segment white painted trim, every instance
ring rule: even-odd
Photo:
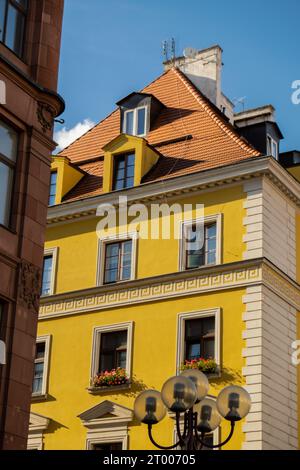
[[[222,213],[217,214],[209,215],[196,219],[192,219],[186,220],[181,222],[180,226],[179,249],[179,257],[178,261],[179,271],[186,271],[185,262],[185,245],[184,228],[192,226],[194,224],[200,224],[204,223],[204,226],[216,222],[216,263],[212,264],[206,264],[195,269],[200,269],[205,267],[218,265],[221,264],[222,260]]]
[[[31,450],[35,449],[39,450],[43,450],[43,435],[44,431],[49,427],[50,419],[44,416],[31,412],[29,422],[28,438],[27,445],[27,450]]]
[[[119,284],[123,282],[127,282],[130,280],[135,280],[137,273],[137,254],[138,242],[137,244],[138,236],[138,232],[127,232],[125,233],[111,235],[98,239],[98,245],[96,265],[96,286],[102,286],[107,284],[104,284],[105,262],[105,253],[106,245],[109,243],[117,242],[121,241],[132,240],[131,266],[131,276],[129,280],[119,281],[114,284]]]
[[[277,143],[275,139],[269,134],[268,133],[266,137],[267,141],[267,146],[268,148],[268,138],[270,139],[271,143],[271,148],[269,149],[267,148],[267,154],[271,156],[277,160],[278,160],[278,141]],[[272,152],[272,147],[274,143],[276,147],[276,155],[273,155]]]
[[[127,342],[126,365],[126,372],[130,381],[132,372],[132,352],[133,330],[134,321],[130,321],[128,322],[115,324],[97,327],[94,327],[93,332],[92,348],[91,357],[91,365],[89,381],[93,379],[97,373],[98,369],[100,352],[101,334],[116,331],[127,330]]]
[[[43,297],[44,297],[55,294],[56,282],[57,265],[58,253],[58,247],[51,247],[53,248],[48,248],[44,250],[44,257],[52,255],[52,263],[51,276],[50,289],[50,293],[41,295]]]
[[[45,343],[45,353],[44,360],[43,377],[42,388],[41,392],[32,393],[32,397],[39,397],[46,396],[48,389],[48,379],[49,371],[50,353],[51,339],[51,335],[46,335],[42,336],[38,336],[36,340],[36,343]]]
[[[101,444],[118,443],[118,442],[122,443],[122,450],[127,450],[128,448],[128,435],[123,435],[123,433],[121,432],[113,432],[113,436],[111,432],[109,436],[107,436],[103,435],[103,431],[99,431],[98,433],[94,433],[92,437],[88,437],[86,441],[86,450],[93,450],[93,445],[97,444]],[[89,432],[88,435],[90,435]]]
[[[147,112],[148,106],[140,106],[135,108],[129,109],[124,112],[123,129],[123,133],[126,134],[131,135],[127,133],[126,130],[127,113],[133,112],[133,136],[140,137],[144,137],[146,136],[147,124],[148,114]],[[145,109],[145,111],[144,134],[137,134],[138,125],[138,121],[137,117],[138,115],[138,111],[141,109]]]
[[[215,308],[199,311],[194,311],[186,313],[181,313],[178,315],[177,328],[177,340],[176,363],[176,374],[180,373],[180,367],[183,362],[184,354],[185,321],[190,320],[207,317],[214,316],[215,318],[215,358],[214,358],[218,365],[219,370],[221,367],[221,308]]]

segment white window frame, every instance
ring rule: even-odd
[[[122,450],[127,450],[128,446],[128,434],[124,435],[124,434],[120,432],[120,434],[116,433],[113,431],[111,436],[109,435],[104,437],[103,432],[99,433],[98,437],[88,438],[87,437],[86,444],[86,450],[93,450],[93,445],[100,444],[121,443],[122,445]]]
[[[127,114],[131,112],[133,112],[133,133],[132,135],[140,137],[142,137],[146,136],[147,132],[147,106],[140,106],[135,108],[126,110],[124,113],[123,129],[123,133],[127,134],[126,133]],[[145,114],[144,133],[142,134],[137,134],[138,124],[138,111],[141,109],[145,109]]]
[[[42,397],[46,397],[47,396],[48,388],[48,379],[49,369],[50,351],[51,339],[51,335],[46,335],[42,336],[38,336],[36,340],[36,343],[45,343],[45,349],[44,362],[43,375],[42,388],[41,392],[33,392],[32,394],[32,398]],[[35,365],[35,360],[34,363]]]
[[[181,365],[184,361],[185,339],[185,322],[188,320],[195,320],[200,318],[213,317],[215,318],[215,356],[214,358],[218,366],[218,373],[221,368],[221,324],[220,326],[221,318],[221,308],[214,308],[198,311],[194,311],[185,313],[181,313],[178,315],[177,330],[177,343],[176,366],[176,373],[179,374]]]
[[[186,271],[185,260],[186,262],[185,245],[185,228],[195,225],[204,223],[204,226],[209,224],[216,223],[216,262],[213,264],[205,264],[194,269],[208,268],[206,267],[215,266],[221,264],[222,260],[222,213],[217,214],[209,215],[203,218],[186,220],[187,221],[181,222],[180,226],[181,234],[179,238],[179,271]]]
[[[136,279],[137,265],[137,248],[138,232],[129,232],[117,235],[113,235],[102,238],[98,240],[98,251],[96,271],[96,286],[108,286],[122,283],[130,281]],[[105,259],[106,245],[111,243],[118,242],[126,241],[127,240],[132,240],[131,263],[131,274],[130,279],[117,281],[114,283],[106,284],[104,283],[105,271]]]
[[[91,357],[92,357],[91,364],[90,375],[89,379],[91,380],[95,377],[98,372],[100,355],[101,334],[105,333],[109,333],[119,331],[127,330],[127,340],[126,363],[126,374],[131,382],[132,368],[132,350],[133,328],[133,321],[127,322],[109,325],[94,327],[93,332],[92,348],[92,352]]]
[[[47,297],[54,294],[55,293],[56,281],[57,264],[58,254],[58,247],[54,247],[52,248],[48,248],[44,250],[44,252],[43,259],[48,256],[52,256],[52,267],[51,274],[50,289],[50,293],[48,294],[41,294],[42,297]],[[41,292],[42,290],[42,285],[41,287]],[[43,276],[43,271],[42,274]]]
[[[274,157],[277,161],[278,159],[278,141],[277,143],[270,134],[267,134],[267,154]],[[276,155],[273,155],[272,150],[273,150],[273,146],[275,143],[276,151]],[[270,149],[268,149],[269,145],[270,145]],[[270,144],[269,143],[270,140]]]

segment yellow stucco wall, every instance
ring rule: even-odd
[[[96,230],[98,220],[94,219],[78,221],[48,228],[46,235],[46,248],[59,247],[55,293],[59,293],[94,287],[96,283],[98,241]],[[217,191],[207,192],[197,196],[171,201],[164,199],[160,203],[204,204],[204,216],[222,214],[222,224],[221,263],[228,263],[242,260],[242,254],[245,249],[245,245],[242,240],[245,229],[242,222],[245,212],[243,208],[243,199],[244,195],[242,186],[238,185]],[[178,271],[179,265],[179,240],[174,238],[172,230],[170,240],[138,239],[137,278],[149,277]],[[175,218],[171,213],[171,222]],[[120,233],[126,230],[121,227]]]
[[[177,314],[210,308],[221,307],[221,349],[222,375],[221,379],[212,379],[209,393],[216,394],[219,389],[233,382],[242,385],[241,369],[244,364],[241,352],[243,347],[242,332],[243,327],[242,316],[244,308],[242,301],[243,289],[236,289],[222,292],[129,306],[116,309],[43,321],[39,323],[38,335],[52,334],[48,390],[49,396],[47,402],[33,403],[32,411],[50,417],[53,421],[44,436],[44,446],[45,450],[56,449],[84,449],[86,444],[86,430],[77,415],[106,399],[111,400],[132,409],[136,395],[145,387],[160,389],[165,380],[176,373]],[[94,396],[88,393],[91,358],[93,328],[97,326],[108,325],[128,321],[134,321],[132,366],[133,384],[131,390],[114,393],[104,393]],[[133,423],[129,428],[129,449],[152,449],[146,434],[146,426]],[[173,437],[173,420],[167,417],[154,430],[154,434],[159,437],[163,444],[170,444]],[[240,449],[242,440],[242,423],[238,423],[234,437],[225,448],[231,449]],[[222,427],[222,439],[226,435],[229,429],[226,422]]]

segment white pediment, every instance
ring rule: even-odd
[[[30,414],[29,425],[29,433],[44,431],[48,428],[50,421],[50,419],[42,415],[40,415],[36,413],[31,412]]]
[[[114,424],[129,423],[133,418],[133,411],[130,409],[118,404],[108,400],[102,402],[78,415],[82,422],[86,427],[96,427],[107,426],[107,424]]]

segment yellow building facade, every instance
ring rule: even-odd
[[[121,102],[117,111],[53,159],[52,170],[55,174],[54,203],[49,209],[45,248],[44,277],[40,309],[32,405],[28,447],[48,450],[59,449],[154,449],[147,436],[147,427],[138,423],[133,414],[134,400],[141,391],[153,388],[159,390],[168,377],[178,374],[184,361],[198,356],[213,357],[217,368],[209,375],[210,395],[216,396],[221,388],[230,384],[243,385],[250,393],[252,405],[248,418],[238,423],[233,438],[223,449],[295,449],[299,447],[298,423],[299,419],[298,389],[299,371],[291,358],[299,332],[300,284],[300,184],[271,156],[263,155],[239,137],[229,122],[220,115],[178,69],[170,69],[141,93],[131,95]],[[127,383],[96,387],[92,380],[109,363],[126,370]],[[174,418],[168,416],[154,428],[154,434],[163,445],[171,445],[175,440]],[[204,245],[200,251],[188,250],[184,235],[187,228],[196,228],[203,226]],[[107,207],[116,208],[116,220],[108,230],[101,230],[100,225]],[[214,442],[225,439],[230,426],[223,422],[211,437]],[[181,110],[174,119],[174,108],[178,106],[178,91],[181,97]],[[169,234],[163,234],[164,223],[171,228]]]

